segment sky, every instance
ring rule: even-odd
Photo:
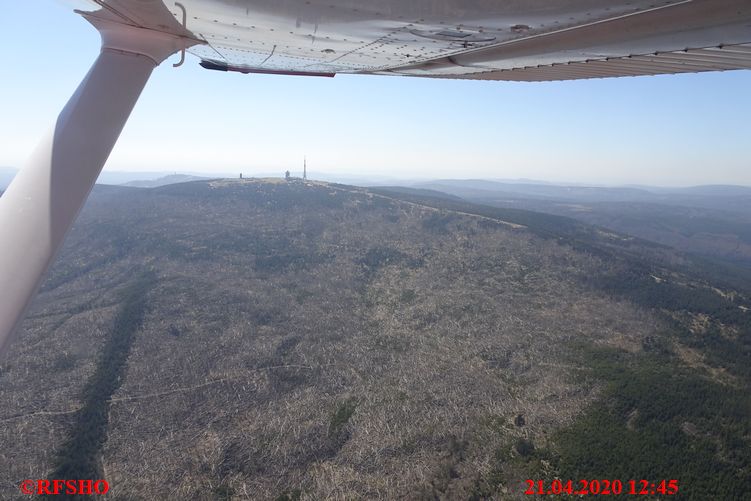
[[[446,178],[527,179],[607,185],[636,184],[662,186],[685,186],[703,184],[751,184],[751,71],[541,83],[486,82],[340,74],[334,78],[251,75],[209,71],[198,66],[198,59],[190,55],[182,67],[172,68],[176,56],[159,66],[154,72],[104,169],[110,171],[187,171],[207,173],[243,172],[247,175],[301,169],[303,155],[307,156],[309,170],[347,176],[375,176],[407,179]],[[0,166],[20,168],[99,54],[99,34],[63,2],[1,0],[0,32],[5,48],[0,77]]]

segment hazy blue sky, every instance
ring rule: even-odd
[[[191,55],[184,66],[175,70],[167,63],[156,70],[106,166],[106,170],[182,170],[208,172],[273,172],[299,168],[304,153],[312,170],[343,174],[362,174],[407,177],[516,178],[613,184],[630,183],[669,185],[728,183],[751,185],[751,71],[545,83],[507,83],[341,75],[331,79],[230,74],[202,69]],[[20,167],[44,131],[49,127],[99,52],[99,34],[64,4],[49,0],[20,1],[3,0],[0,27],[5,49],[0,71],[0,165]]]

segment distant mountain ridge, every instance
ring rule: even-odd
[[[130,181],[122,184],[122,186],[145,188],[153,188],[172,184],[211,179],[206,177],[192,175],[178,174],[173,174],[161,177],[155,179]]]
[[[539,184],[535,183],[517,183],[481,180],[446,179],[407,184],[407,186],[429,188],[456,194],[462,193],[473,198],[491,194],[521,194],[530,197],[587,202],[611,202],[615,201],[646,202],[690,203],[692,199],[700,203],[707,202],[701,198],[720,197],[751,197],[751,187],[732,185],[709,185],[675,188],[669,188],[642,186],[611,186],[561,185],[550,183]]]
[[[440,180],[410,186],[418,188],[437,190],[477,203],[499,207],[523,209],[570,217],[586,222],[712,258],[719,258],[751,268],[751,188],[742,186],[712,185],[683,188],[559,186],[474,180]]]

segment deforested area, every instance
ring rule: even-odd
[[[742,363],[749,347],[748,294],[724,271],[716,284],[696,271],[695,262],[671,250],[554,216],[471,205],[445,198],[314,182],[245,179],[190,182],[151,189],[98,187],[73,231],[0,370],[0,398],[6,403],[0,417],[0,497],[17,495],[21,479],[60,476],[82,430],[80,420],[92,407],[100,430],[82,461],[109,482],[112,499],[525,499],[526,478],[551,480],[559,475],[637,478],[642,454],[653,458],[653,482],[679,471],[688,472],[680,494],[687,499],[725,491],[701,477],[703,468],[722,473],[726,488],[749,486],[748,374]],[[692,391],[706,399],[686,401]],[[707,460],[694,465],[696,450]]]

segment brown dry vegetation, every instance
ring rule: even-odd
[[[100,190],[82,216],[6,359],[0,361],[0,497],[17,497],[20,480],[48,476],[96,367],[118,307],[118,293],[141,269],[153,269],[158,279],[147,295],[147,310],[116,390],[108,402],[109,421],[99,462],[114,499],[274,499],[285,493],[305,499],[467,499],[479,480],[489,474],[496,451],[517,454],[513,446],[522,437],[542,447],[554,431],[568,424],[598,395],[599,387],[573,378],[566,351],[572,340],[639,351],[642,339],[658,331],[658,320],[647,310],[603,296],[582,285],[581,278],[605,265],[599,259],[488,218],[425,207],[354,188],[320,184],[274,184],[248,180],[185,184],[150,190]],[[522,497],[521,474],[510,471],[507,484],[494,486],[497,498]]]

